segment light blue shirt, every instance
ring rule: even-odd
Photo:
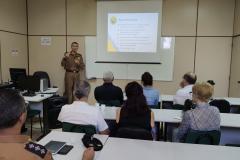
[[[151,87],[143,87],[143,91],[146,98],[147,102],[148,105],[152,105],[157,106],[159,102],[159,98],[160,94],[159,90],[155,89]]]

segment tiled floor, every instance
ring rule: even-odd
[[[33,133],[32,140],[35,141],[39,138],[42,134],[39,121],[38,120],[34,120],[33,125]],[[30,120],[27,120],[25,124],[26,129],[27,127],[27,132],[24,132],[23,134],[31,136],[30,135],[31,129],[31,125]]]

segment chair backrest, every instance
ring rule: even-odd
[[[240,114],[240,108],[237,108],[239,109],[235,112],[238,114]]]
[[[177,110],[184,110],[185,108],[185,106],[183,105],[177,104],[173,104],[172,109]]]
[[[178,104],[173,104],[172,109],[176,110],[180,110],[187,111],[192,109],[193,107],[194,109],[194,106],[192,102],[192,100],[188,99],[186,101],[185,99],[184,105]]]
[[[38,71],[34,72],[33,76],[36,77],[40,78],[41,79],[47,79],[48,81],[48,87],[50,88],[51,87],[50,80],[48,73],[43,71]]]
[[[62,130],[65,132],[73,132],[82,133],[89,134],[91,135],[96,134],[96,130],[95,126],[91,125],[87,125],[75,124],[64,122],[62,124]]]
[[[109,101],[105,100],[101,100],[97,102],[101,105],[102,104],[103,104],[110,107],[113,106],[121,106],[121,104],[119,100],[107,100]]]
[[[223,99],[214,99],[216,100],[212,100],[209,104],[212,106],[215,106],[219,109],[220,113],[230,113],[230,110],[231,106],[229,102],[227,100]]]
[[[240,147],[240,144],[226,144],[225,146],[238,147]]]
[[[197,131],[191,130],[193,131],[188,132],[187,137],[186,135],[185,143],[202,144],[217,145],[219,145],[221,134],[221,132],[217,130],[209,131]]]
[[[68,97],[55,95],[53,96],[52,97],[48,99],[49,103],[49,108],[54,108],[61,105],[62,106],[66,104],[68,104],[68,99],[66,98]]]
[[[47,121],[48,129],[53,129],[60,128],[62,127],[62,123],[59,121],[58,120],[58,116],[60,112],[63,105],[67,104],[67,98],[65,97],[58,96],[54,96],[52,97],[48,99],[47,99],[45,107],[45,112],[43,113],[45,118],[43,119]]]
[[[137,139],[146,140],[153,140],[153,138],[151,132],[147,130],[139,128],[134,128],[122,127],[118,129],[116,135],[116,137],[123,138]]]
[[[163,101],[161,102],[162,104],[162,109],[172,109],[173,101]]]

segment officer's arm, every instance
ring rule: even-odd
[[[83,155],[82,160],[93,160],[95,155],[94,149],[91,147],[92,148],[88,148],[84,151]]]
[[[66,52],[65,51],[64,57],[63,57],[61,62],[61,66],[65,67],[67,58],[69,56],[66,56],[70,53]]]
[[[31,142],[29,142],[26,144],[25,145],[25,149],[33,154],[34,154],[40,158],[40,159],[49,160],[53,160],[52,155],[45,147],[39,144],[37,144],[33,142],[29,141]]]
[[[44,158],[44,160],[53,160],[52,155],[49,151],[48,151]]]
[[[78,56],[76,61],[75,62],[80,69],[84,70],[85,68],[85,64],[84,64],[82,56],[79,54],[79,56]]]
[[[84,64],[82,56],[80,56],[80,67],[82,70],[85,69],[85,64]]]

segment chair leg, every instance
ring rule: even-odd
[[[39,118],[41,130],[41,132],[43,132],[42,125],[41,117],[39,113]]]
[[[33,121],[32,123],[33,119],[32,117],[31,120],[31,127],[30,136],[32,139],[32,129]]]

